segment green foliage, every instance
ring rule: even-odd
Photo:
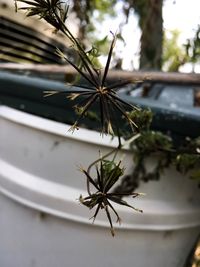
[[[133,153],[133,157],[134,165],[133,172],[129,175],[125,176],[122,180],[120,185],[115,189],[115,192],[119,192],[127,194],[134,191],[139,185],[141,181],[147,182],[153,180],[159,180],[164,171],[170,167],[174,166],[178,172],[184,175],[188,174],[190,178],[200,182],[200,137],[192,140],[186,140],[186,142],[178,147],[174,147],[173,141],[168,135],[158,132],[144,130],[136,140],[131,144],[131,148]],[[146,163],[151,158],[157,159],[155,165],[151,171],[147,170]]]
[[[113,8],[117,1],[118,0],[95,0],[93,1],[88,1],[90,2],[90,6],[91,8],[90,12],[98,11],[99,15],[99,19],[102,20],[105,14],[106,15],[115,16],[116,14],[114,10],[114,8]]]
[[[200,137],[198,137],[198,138],[186,140],[186,144],[184,144],[184,148],[182,147],[181,146],[180,150],[175,159],[175,164],[177,171],[178,171],[184,174],[189,173],[190,178],[196,180],[200,181]]]
[[[102,68],[102,66],[99,60],[99,57],[102,55],[107,55],[109,50],[109,44],[107,36],[101,39],[96,39],[93,34],[92,36],[89,36],[93,44],[91,49],[89,51],[89,56],[91,60],[96,67],[100,69]]]
[[[188,172],[189,170],[193,169],[199,165],[200,165],[200,155],[194,155],[183,153],[181,154],[179,154],[176,158],[176,162],[175,160],[176,167],[178,171],[184,174]],[[195,174],[194,173],[193,177],[194,179],[197,174],[198,177],[198,171],[195,176]]]
[[[172,141],[169,137],[165,135],[160,132],[149,131],[146,131],[142,132],[140,137],[131,145],[131,147],[133,150],[136,157],[141,156],[141,155],[146,157],[154,153],[165,151],[169,152],[168,151],[172,148]]]
[[[200,25],[199,25],[195,33],[194,38],[188,39],[186,44],[185,45],[186,52],[190,62],[195,63],[200,62]]]
[[[170,157],[170,153],[172,146],[172,141],[169,137],[165,135],[160,132],[149,131],[145,131],[141,133],[141,135],[131,146],[132,152],[133,150],[134,160],[136,163],[135,171],[138,178],[144,181],[154,180],[158,180],[163,172],[165,168],[169,167],[169,165],[171,161]],[[155,165],[153,171],[147,171],[146,166],[146,161],[152,157],[157,157],[157,160]]]
[[[180,66],[184,65],[187,61],[188,63],[189,58],[186,52],[185,51],[184,47],[180,46],[178,43],[178,39],[180,35],[180,32],[177,30],[173,30],[169,32],[165,32],[164,36],[163,45],[163,58],[162,56],[163,64],[162,62],[163,68],[164,70],[169,71],[175,72],[179,70]],[[169,33],[170,35],[171,36],[167,37]]]
[[[135,122],[138,127],[139,131],[141,131],[148,130],[150,127],[152,121],[153,115],[150,109],[144,109],[142,110],[135,110],[128,113],[128,116]]]

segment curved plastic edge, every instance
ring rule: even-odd
[[[74,221],[78,223],[91,224],[88,218],[92,215],[90,211],[78,203],[78,199],[80,195],[85,195],[86,192],[70,187],[61,185],[54,182],[51,182],[23,171],[0,159],[0,192],[15,201],[40,212],[44,212],[61,218]],[[175,209],[170,211],[161,210],[156,213],[146,212],[143,214],[135,213],[131,210],[121,207],[116,207],[124,222],[120,227],[118,224],[114,224],[115,228],[123,229],[141,230],[160,231],[175,230],[196,227],[200,227],[200,210],[180,211]],[[110,227],[104,216],[100,215],[93,225],[103,227]]]
[[[68,130],[71,128],[71,125],[61,123],[50,120],[45,118],[45,119],[35,115],[33,115],[20,111],[14,109],[6,106],[0,106],[0,117],[14,122],[23,125],[43,131],[50,133],[52,133],[60,136],[85,142],[95,144],[101,145],[109,147],[114,148],[118,146],[118,138],[112,138],[111,136],[107,135],[102,136],[100,133],[101,132],[93,131],[81,128],[80,129],[73,132],[73,133]]]

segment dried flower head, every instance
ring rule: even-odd
[[[16,11],[18,9],[17,2],[21,2],[26,4],[28,6],[20,8],[19,9],[23,10],[27,10],[27,15],[28,17],[37,15],[42,19],[46,20],[47,22],[53,26],[58,30],[62,30],[63,26],[63,22],[65,22],[67,18],[68,10],[69,6],[63,1],[59,0],[15,0]]]
[[[129,115],[127,111],[139,110],[138,108],[125,101],[119,97],[117,93],[117,89],[128,84],[133,83],[132,79],[121,81],[115,84],[107,85],[106,81],[113,51],[116,40],[116,35],[113,35],[113,40],[112,40],[107,60],[106,65],[102,73],[101,70],[97,70],[92,64],[88,64],[89,58],[87,54],[84,57],[80,54],[83,70],[70,61],[66,57],[62,55],[66,61],[74,67],[77,71],[87,82],[88,86],[81,85],[80,87],[85,89],[80,91],[75,90],[73,91],[66,91],[67,94],[69,94],[69,99],[73,100],[76,98],[81,97],[81,99],[75,107],[81,110],[78,118],[74,124],[71,129],[73,130],[78,126],[79,122],[87,113],[91,109],[94,104],[98,104],[100,113],[100,117],[102,133],[106,133],[114,134],[113,125],[117,128],[117,123],[120,115],[130,126],[133,131],[138,131],[138,128],[136,124]],[[87,56],[88,60],[85,60]]]
[[[61,31],[71,42],[75,52],[78,54],[80,64],[76,64],[64,55],[61,50],[56,52],[79,73],[87,82],[89,86],[79,86],[85,90],[78,91],[75,89],[66,92],[71,100],[81,97],[80,102],[75,106],[82,112],[79,112],[79,117],[71,128],[72,131],[77,128],[80,120],[85,116],[95,103],[97,103],[99,107],[101,125],[102,133],[108,133],[113,134],[113,124],[115,127],[117,133],[118,129],[117,123],[120,115],[125,121],[127,121],[133,131],[138,131],[138,127],[128,114],[126,110],[131,111],[137,109],[137,108],[119,97],[116,91],[119,88],[133,82],[131,79],[122,81],[108,86],[106,81],[113,51],[116,41],[116,34],[111,33],[113,36],[108,55],[106,65],[103,72],[96,68],[91,58],[91,52],[94,58],[94,49],[87,51],[85,51],[84,47],[68,28],[65,22],[68,11],[68,5],[60,0],[15,0],[15,2],[22,2],[28,5],[20,9],[27,10],[27,16],[32,16],[37,15],[41,18],[45,19],[49,24],[53,25],[56,29]]]
[[[96,178],[92,178],[88,171],[82,168],[80,169],[85,175],[87,179],[88,183],[88,196],[86,197],[80,196],[79,201],[90,209],[97,208],[93,216],[93,221],[95,220],[98,213],[100,209],[104,209],[106,213],[108,220],[110,224],[110,228],[112,236],[114,236],[114,231],[111,214],[109,213],[111,209],[115,215],[118,223],[122,222],[117,212],[114,207],[111,203],[113,202],[121,205],[129,207],[135,210],[135,211],[142,212],[142,210],[137,209],[130,205],[120,197],[125,196],[119,193],[110,192],[113,187],[119,179],[124,173],[124,169],[120,167],[121,161],[117,165],[112,161],[100,159],[99,167],[96,164]],[[130,194],[126,194],[135,198],[136,197],[142,194],[138,193],[134,193]],[[91,194],[90,186],[93,186],[95,192]]]

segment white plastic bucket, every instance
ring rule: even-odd
[[[162,266],[167,267],[183,266],[186,259],[200,232],[200,195],[195,182],[179,175],[174,170],[170,170],[157,182],[151,182],[141,185],[137,191],[147,193],[146,197],[136,198],[132,204],[144,210],[142,215],[124,207],[116,207],[122,219],[122,226],[116,225],[116,237],[110,236],[109,225],[103,213],[99,215],[93,225],[89,219],[94,214],[79,204],[77,200],[81,194],[85,195],[85,177],[77,171],[77,164],[85,167],[98,157],[99,150],[105,152],[117,145],[116,139],[111,142],[109,136],[102,139],[97,132],[81,129],[73,135],[67,131],[69,126],[32,115],[6,107],[0,106],[0,113],[0,250],[0,267],[27,267],[35,266],[44,267],[67,266],[73,267],[82,266],[95,267],[110,266],[158,267]],[[131,153],[125,150],[124,162],[127,172],[131,170],[132,160]]]

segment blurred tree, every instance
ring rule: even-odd
[[[153,69],[157,70],[161,69],[162,57],[162,42],[163,36],[162,25],[162,8],[163,0],[123,0],[123,6],[122,10],[127,18],[127,22],[131,10],[134,9],[136,13],[139,17],[139,25],[142,32],[141,39],[140,62],[140,69]],[[86,36],[88,32],[94,31],[95,27],[92,22],[92,18],[95,14],[100,22],[106,15],[115,16],[117,15],[114,8],[115,4],[119,1],[115,0],[74,0],[72,10],[76,13],[78,18],[80,22],[79,29],[79,37],[83,40]],[[117,65],[119,65],[119,60],[118,58]]]
[[[96,30],[96,23],[100,23],[107,18],[106,16],[112,17],[116,17],[115,9],[113,8],[117,2],[117,0],[72,0],[72,11],[75,12],[79,22],[78,29],[78,37],[82,43],[86,47],[91,51],[92,50],[93,57],[92,60],[98,68],[101,66],[100,62],[97,58],[101,55],[107,55],[109,47],[109,43],[107,41],[107,30],[103,37],[99,38],[95,32]],[[93,47],[90,47],[91,43]],[[101,51],[101,54],[98,52]],[[89,39],[89,44],[88,42]]]
[[[85,40],[89,39],[96,47],[98,49],[106,53],[107,43],[106,38],[100,39],[93,34],[96,28],[95,24],[98,20],[99,23],[107,17],[116,17],[118,14],[115,8],[117,3],[122,2],[121,11],[125,16],[127,24],[130,15],[133,10],[139,19],[139,26],[141,30],[140,49],[140,61],[139,68],[142,70],[161,70],[164,63],[164,69],[168,71],[178,71],[179,67],[188,62],[192,63],[194,67],[200,58],[200,25],[195,33],[194,38],[188,39],[185,45],[185,50],[177,44],[179,35],[177,31],[171,32],[172,37],[167,39],[163,32],[163,23],[162,12],[164,0],[87,0],[73,0],[72,10],[76,13],[79,20],[79,37],[81,40]],[[122,60],[118,55],[115,59],[115,64],[116,68],[120,68],[122,64]],[[122,38],[121,31],[118,35]],[[124,27],[120,27],[120,32]]]
[[[73,0],[72,5],[72,12],[73,10],[76,14],[79,21],[79,38],[82,40],[86,39],[87,32],[91,32],[95,30],[95,26],[92,19],[96,14],[96,19],[100,21],[103,20],[106,15],[112,16],[116,16],[113,6],[116,4],[117,0]]]
[[[134,9],[139,18],[139,25],[142,32],[141,37],[140,61],[140,69],[153,70],[160,70],[162,63],[162,53],[163,31],[163,25],[162,12],[163,0],[125,0],[123,1],[129,4],[126,9],[127,14],[129,14],[131,8],[135,8]]]

